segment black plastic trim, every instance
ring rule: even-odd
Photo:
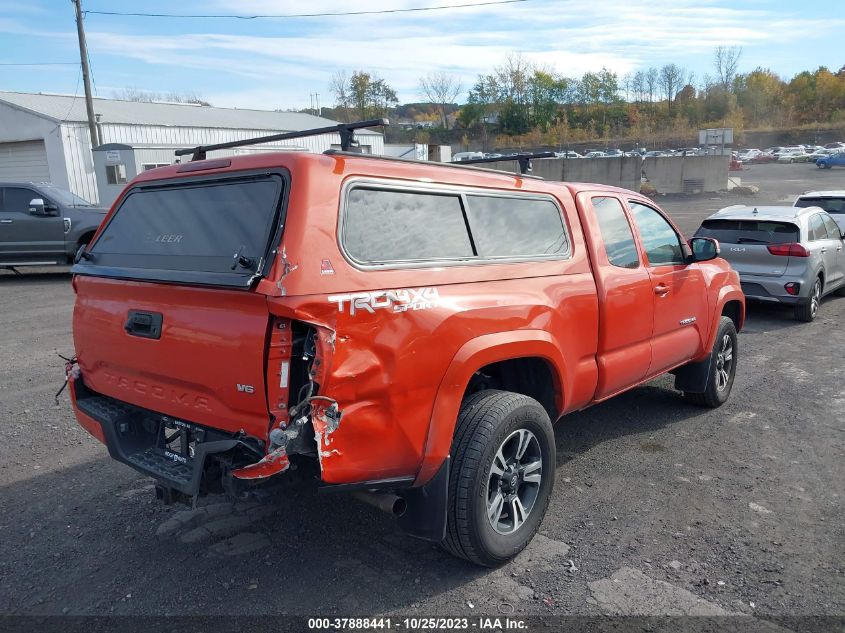
[[[422,486],[399,491],[395,493],[407,502],[407,508],[404,514],[397,519],[398,526],[406,533],[417,538],[438,543],[445,538],[447,525],[449,472],[450,468],[450,458],[448,455],[436,473],[430,481]]]
[[[405,488],[410,488],[416,478],[413,475],[406,477],[400,477],[342,484],[326,484],[318,488],[318,493],[323,494],[327,494],[351,492],[361,490],[393,490]]]
[[[674,371],[675,377],[675,389],[687,393],[704,393],[707,388],[707,383],[709,378],[712,359],[712,354],[709,354],[706,360],[687,364],[682,366]]]

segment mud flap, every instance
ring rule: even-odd
[[[434,476],[428,483],[421,487],[397,490],[396,494],[404,499],[408,505],[404,514],[396,519],[400,529],[411,536],[425,540],[439,543],[445,538],[447,522],[448,502],[448,490],[450,463],[450,459],[448,455]]]
[[[675,389],[687,393],[705,393],[709,377],[712,359],[712,354],[709,354],[706,360],[694,363],[689,363],[677,369],[673,372],[675,376]]]

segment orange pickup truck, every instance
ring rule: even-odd
[[[371,157],[348,151],[267,153],[204,160],[208,148],[197,148],[192,161],[144,172],[129,184],[74,267],[74,341],[78,361],[67,370],[78,423],[107,446],[112,457],[154,478],[162,500],[192,502],[205,493],[243,494],[269,480],[301,476],[318,479],[323,492],[348,492],[395,514],[400,527],[412,535],[441,543],[449,552],[482,565],[497,565],[515,556],[534,536],[546,511],[556,474],[552,422],[671,371],[677,388],[692,403],[716,408],[728,398],[737,365],[737,333],[744,323],[745,305],[737,275],[721,257],[715,240],[697,237],[688,242],[655,203],[635,192],[599,185],[555,182],[463,165],[444,165]]]

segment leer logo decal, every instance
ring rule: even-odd
[[[343,313],[348,309],[350,316],[354,316],[359,311],[365,311],[374,314],[377,309],[389,309],[395,313],[400,313],[415,310],[429,309],[437,306],[439,302],[439,294],[437,288],[427,287],[403,289],[334,295],[328,296],[328,302],[337,304],[339,313]]]

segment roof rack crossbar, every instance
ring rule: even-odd
[[[191,154],[191,161],[205,160],[207,152],[216,150],[247,146],[277,141],[294,139],[332,133],[336,133],[340,135],[342,151],[349,151],[356,143],[354,136],[354,131],[359,129],[389,125],[388,119],[384,118],[375,119],[341,124],[319,128],[271,135],[208,145],[202,145],[192,148],[179,149],[174,152],[176,156]]]
[[[506,161],[518,161],[520,168],[520,172],[524,175],[532,171],[531,162],[532,159],[547,158],[553,158],[556,156],[554,152],[538,152],[536,153],[519,153],[509,156],[482,158],[478,158],[459,161],[459,164],[471,164],[486,163]]]

